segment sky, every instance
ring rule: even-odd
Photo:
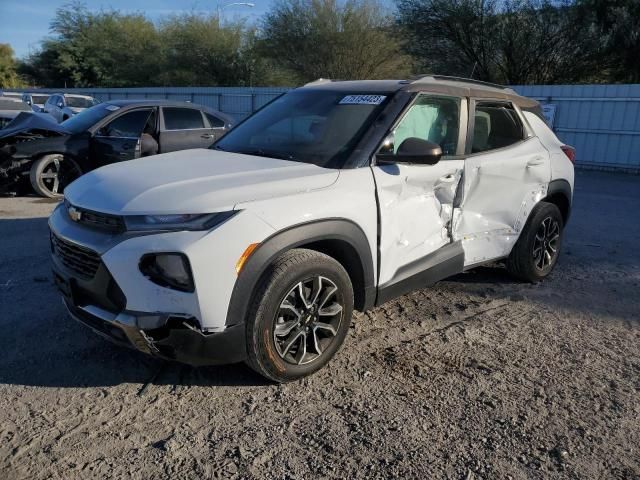
[[[56,9],[68,3],[68,0],[0,0],[0,43],[9,43],[14,50],[17,57],[24,57],[32,51],[37,49],[41,40],[49,34],[49,25],[55,14]],[[213,1],[149,0],[85,0],[84,2],[90,10],[111,9],[116,9],[126,13],[140,12],[146,14],[150,19],[155,20],[170,14],[194,11],[215,11],[218,6],[222,7],[236,1],[232,0],[217,2]],[[231,5],[223,9],[223,14],[227,19],[244,18],[250,21],[255,21],[267,11],[272,0],[239,0],[254,3],[256,7],[237,6]]]

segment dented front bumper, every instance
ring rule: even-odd
[[[85,278],[72,272],[56,255],[52,255],[54,281],[63,297],[63,301],[71,316],[100,335],[119,345],[134,348],[144,353],[168,360],[173,360],[196,366],[233,363],[245,360],[246,354],[244,324],[235,325],[216,332],[204,332],[195,318],[186,314],[155,312],[140,312],[125,310],[126,298],[106,267],[100,262],[92,278]]]
[[[145,314],[129,312],[114,313],[92,305],[76,306],[65,297],[63,301],[72,317],[105,338],[119,345],[133,348],[147,354],[167,360],[172,360],[196,366],[236,363],[246,359],[244,325],[236,325],[215,333],[203,333],[187,319],[171,316],[167,314]]]

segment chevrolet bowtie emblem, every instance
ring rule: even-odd
[[[72,221],[76,222],[80,221],[82,215],[83,214],[74,207],[69,207],[68,210],[69,217],[70,217]]]

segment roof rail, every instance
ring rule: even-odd
[[[323,78],[319,78],[315,80],[307,83],[304,86],[314,85],[319,84],[328,83],[336,81],[337,80]]]
[[[412,78],[409,78],[415,82],[417,82],[424,79],[447,80],[480,85],[514,92],[511,88],[500,84],[482,81],[463,77],[451,76],[440,75],[426,74],[421,74],[410,77]]]

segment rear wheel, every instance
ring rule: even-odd
[[[551,273],[557,261],[560,251],[563,235],[563,219],[560,211],[556,205],[541,201],[532,211],[522,232],[507,261],[507,269],[515,276],[525,281],[534,282],[540,281]]]
[[[349,329],[353,307],[353,289],[348,275],[340,263],[328,256],[318,252],[302,249],[294,249],[282,255],[269,268],[259,285],[247,321],[247,346],[249,366],[265,377],[278,382],[288,382],[310,375],[327,364],[339,349]]]
[[[59,154],[46,155],[34,162],[30,171],[30,178],[31,184],[35,192],[41,196],[51,198],[56,198],[62,196],[64,189],[68,185],[82,174],[80,169],[76,162],[72,159]]]

